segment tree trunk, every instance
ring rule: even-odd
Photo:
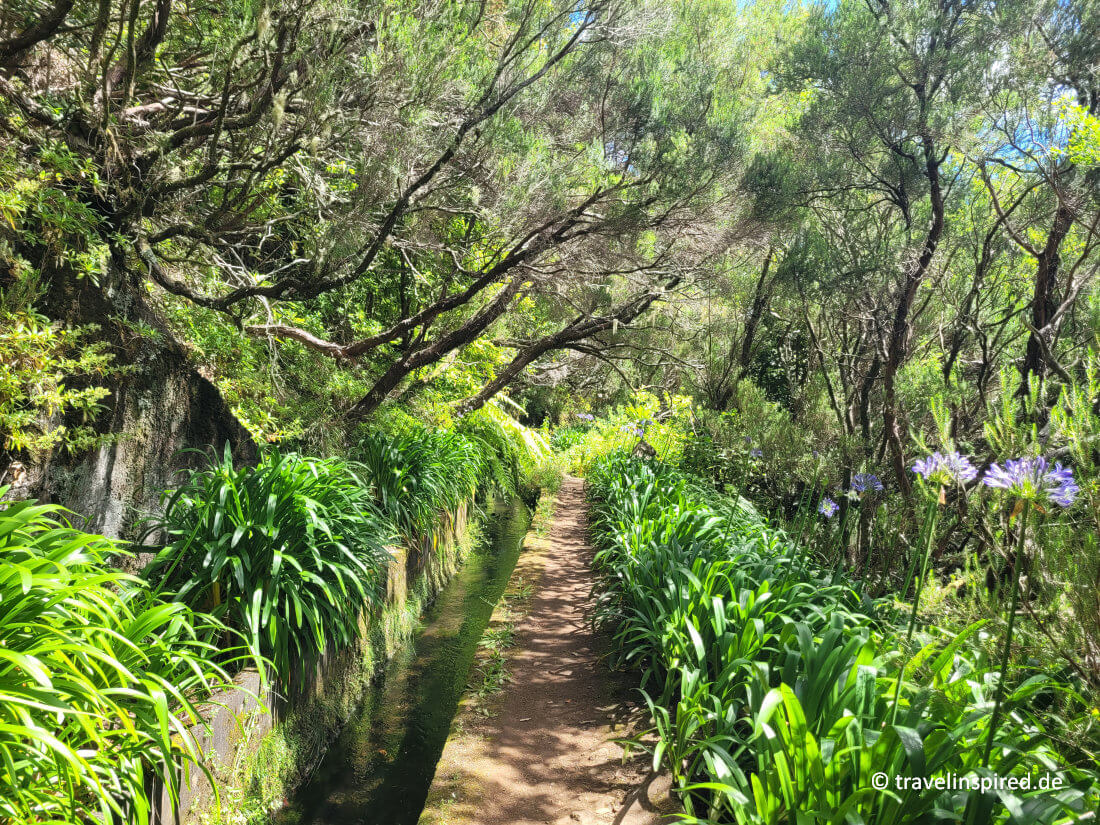
[[[906,358],[911,324],[910,314],[919,289],[930,267],[945,225],[945,207],[939,172],[940,160],[936,155],[936,147],[930,135],[923,135],[925,158],[925,172],[930,188],[929,193],[932,217],[919,258],[907,274],[893,317],[883,370],[884,393],[883,426],[896,481],[903,495],[908,496],[911,488],[906,472],[904,448],[897,414],[895,378]]]
[[[768,304],[769,294],[767,287],[767,278],[772,260],[773,248],[769,248],[761,273],[756,283],[753,300],[746,323],[745,332],[741,346],[739,379],[743,379],[749,371],[752,349],[759,323]]]
[[[1017,392],[1018,397],[1026,397],[1030,391],[1029,377],[1034,374],[1041,384],[1050,367],[1039,336],[1044,334],[1057,309],[1056,296],[1061,258],[1061,245],[1074,223],[1073,213],[1066,201],[1060,198],[1045,245],[1036,259],[1036,271],[1031,310],[1031,330],[1028,337],[1021,372],[1021,382]]]

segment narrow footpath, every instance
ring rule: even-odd
[[[547,537],[529,536],[511,581],[516,586],[534,585],[525,616],[517,622],[515,643],[506,660],[510,678],[503,691],[476,712],[468,699],[463,703],[438,766],[420,825],[527,825],[540,822],[558,825],[658,825],[674,810],[663,778],[650,775],[648,755],[635,752],[625,759],[623,748],[611,740],[631,734],[640,716],[630,701],[632,678],[611,672],[603,661],[610,640],[593,632],[589,623],[592,549],[587,540],[583,481],[567,477],[559,493]]]

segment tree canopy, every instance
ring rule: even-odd
[[[1028,414],[1043,427],[1063,388],[1084,375],[1095,333],[1098,145],[1097,7],[1093,2],[852,1],[828,4],[515,0],[183,4],[164,0],[97,2],[14,0],[0,15],[0,119],[5,303],[18,315],[61,282],[93,283],[114,305],[152,305],[257,435],[277,439],[369,419],[392,402],[424,398],[461,416],[504,391],[527,400],[536,419],[590,384],[607,401],[640,387],[697,392],[718,411],[736,404],[737,386],[750,379],[797,418],[827,410],[852,465],[885,455],[904,485],[908,431],[929,426],[928,392],[945,395],[956,433],[977,437],[1011,370],[1015,398],[1039,397]]]

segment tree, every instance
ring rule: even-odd
[[[864,416],[874,387],[882,386],[882,434],[898,483],[907,490],[906,458],[897,398],[897,377],[909,355],[919,294],[931,272],[947,227],[948,197],[959,172],[949,156],[965,142],[969,114],[985,94],[983,82],[992,71],[990,51],[998,37],[993,3],[960,1],[899,3],[877,0],[867,4],[842,4],[834,10],[821,10],[805,39],[793,49],[786,70],[787,84],[809,85],[812,99],[800,125],[805,135],[825,141],[829,150],[817,170],[814,200],[842,204],[840,216],[863,211],[886,253],[873,268],[888,270],[888,297],[871,311],[875,347],[865,371],[858,406]],[[869,241],[848,243],[863,255],[877,243]]]
[[[1051,371],[1068,384],[1070,375],[1057,356],[1059,336],[1092,272],[1089,265],[1100,231],[1095,145],[1086,137],[1100,112],[1100,75],[1097,70],[1098,47],[1093,33],[1100,24],[1100,13],[1093,2],[1039,4],[1024,19],[1026,35],[1015,52],[1017,67],[1005,81],[989,116],[996,139],[977,160],[1004,233],[1034,262],[1034,279],[1026,327],[1028,332],[1017,395],[1028,398],[1033,376],[1040,386]]]
[[[365,418],[412,374],[480,338],[526,295],[555,300],[594,281],[626,290],[578,325],[571,320],[549,340],[571,344],[604,327],[595,318],[635,318],[672,278],[665,266],[713,214],[716,201],[733,197],[740,145],[737,127],[718,110],[729,101],[717,84],[721,61],[683,61],[708,33],[692,6],[604,0],[577,6],[556,0],[441,3],[322,3],[310,0],[252,11],[251,4],[198,12],[125,0],[119,4],[60,4],[49,25],[21,28],[33,15],[34,3],[5,7],[4,27],[12,30],[0,90],[7,101],[1,122],[29,162],[51,140],[90,160],[91,180],[65,180],[66,190],[95,214],[89,242],[107,247],[115,274],[105,286],[142,296],[145,280],[190,303],[225,315],[254,335],[289,340],[376,372],[373,386],[349,411]],[[371,303],[371,319],[329,330],[287,322],[309,303],[334,293]],[[32,230],[23,234],[25,256],[39,264],[50,259]],[[42,84],[44,67],[64,63],[72,84]]]

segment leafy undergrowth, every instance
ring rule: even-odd
[[[227,628],[214,617],[179,603],[165,602],[141,581],[120,571],[110,563],[122,551],[112,541],[68,528],[62,508],[23,500],[0,507],[0,772],[0,822],[9,823],[144,823],[150,820],[151,802],[148,790],[154,776],[176,800],[185,770],[206,771],[192,727],[202,720],[200,703],[230,681],[224,665],[244,648],[218,650],[215,641],[226,639]]]
[[[175,803],[188,771],[226,789],[238,812],[265,807],[272,793],[296,779],[347,716],[345,699],[363,691],[335,689],[332,699],[308,704],[310,718],[279,726],[279,752],[265,762],[260,805],[253,806],[223,774],[213,775],[199,740],[210,731],[203,704],[221,689],[234,689],[232,674],[250,664],[286,694],[304,687],[323,654],[354,656],[361,649],[384,658],[411,633],[411,619],[391,590],[389,548],[402,539],[424,556],[406,605],[421,605],[456,562],[440,528],[454,526],[453,513],[495,494],[513,495],[539,467],[543,456],[526,452],[535,437],[509,419],[470,415],[454,433],[415,426],[395,435],[367,435],[349,460],[267,451],[255,467],[236,465],[229,450],[187,473],[176,490],[164,493],[164,513],[149,522],[148,538],[164,542],[140,577],[124,575],[113,565],[128,552],[115,542],[68,528],[62,509],[23,501],[0,506],[0,823],[148,822],[156,805],[155,780],[160,780]],[[363,686],[373,672],[373,659],[349,670],[353,686]],[[244,773],[238,755],[230,754],[230,774]]]
[[[1094,767],[1055,740],[1062,721],[1050,709],[1065,706],[1069,688],[1038,671],[1011,670],[1000,725],[991,724],[999,669],[980,646],[981,622],[957,634],[924,626],[907,647],[904,613],[863,596],[858,585],[840,573],[819,568],[743,501],[729,500],[667,466],[616,454],[598,463],[590,473],[599,597],[596,621],[613,632],[619,665],[637,668],[657,739],[652,761],[672,774],[689,822],[758,825],[835,822],[876,824],[945,821],[973,823],[1065,823],[1087,821],[1100,804],[1100,789]],[[976,783],[995,784],[999,776],[1003,787],[983,790]]]
[[[152,522],[149,530],[162,532],[169,540],[142,574],[180,603],[213,605],[213,612],[244,635],[257,661],[270,661],[278,677],[285,680],[297,668],[313,666],[330,642],[345,649],[358,635],[360,613],[379,600],[389,557],[385,549],[395,530],[376,509],[371,488],[354,465],[344,461],[269,452],[256,467],[236,467],[228,446],[220,461],[190,472],[180,487],[167,496],[164,515]]]

